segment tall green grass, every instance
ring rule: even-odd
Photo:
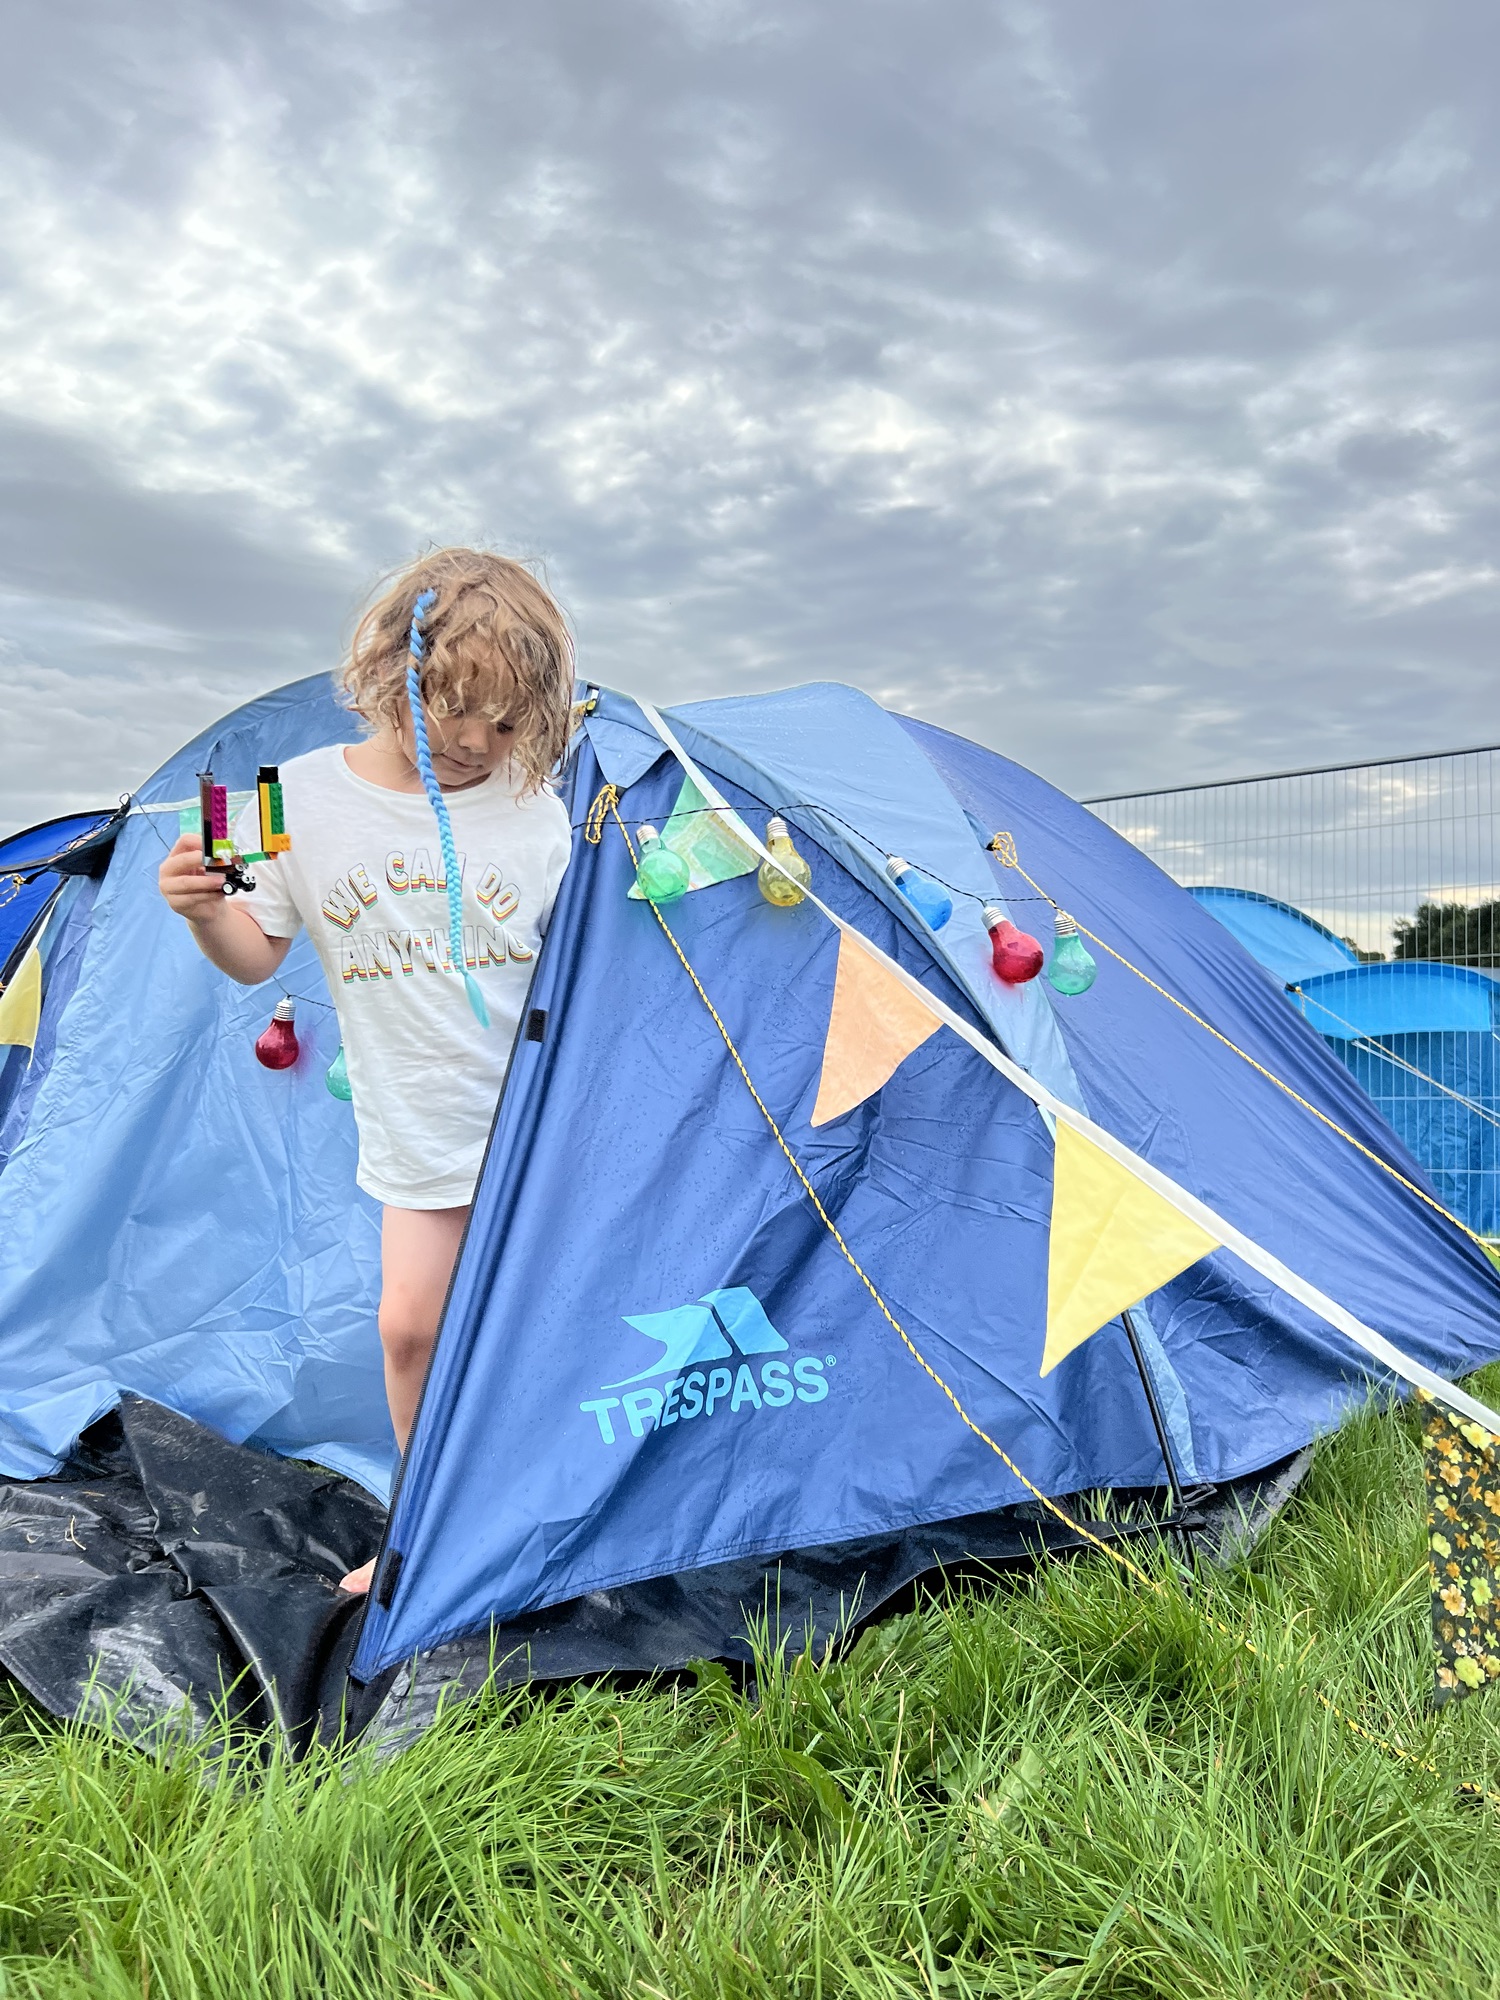
[[[1410,1417],[1357,1419],[1323,1449],[1305,1489],[1247,1566],[1151,1594],[1096,1557],[983,1592],[965,1589],[872,1631],[841,1661],[767,1660],[754,1704],[711,1668],[694,1685],[493,1695],[449,1712],[416,1747],[382,1764],[363,1751],[236,1770],[206,1745],[151,1759],[81,1728],[57,1727],[13,1697],[0,1729],[0,1994],[246,2000],[246,1996],[709,1996],[1240,1996],[1284,2000],[1500,1994],[1500,1812],[1458,1793],[1462,1779],[1500,1786],[1500,1694],[1430,1716],[1420,1459]],[[1363,1742],[1314,1699],[1313,1689],[1412,1751],[1406,1763]]]

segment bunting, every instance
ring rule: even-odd
[[[1047,1328],[1040,1372],[1043,1376],[1101,1327],[1219,1246],[1219,1240],[1061,1118],[1056,1125],[1053,1201],[1049,1245]]]
[[[815,1128],[845,1114],[882,1088],[902,1062],[938,1030],[941,1018],[847,932],[841,930],[833,998],[817,1098],[810,1122]]]
[[[753,837],[738,815],[730,811],[722,814],[711,808],[691,776],[686,776],[671,814],[661,832],[663,843],[687,863],[689,870],[689,891],[701,889],[754,872],[760,866],[760,857],[752,845]],[[642,900],[640,889],[633,883],[627,893],[632,900]]]
[[[41,958],[39,950],[33,946],[6,986],[0,990],[0,1045],[19,1045],[33,1050],[39,1028],[42,996]]]

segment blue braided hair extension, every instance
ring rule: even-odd
[[[448,896],[450,953],[454,969],[462,974],[470,1007],[481,1027],[490,1027],[489,1015],[479,984],[465,964],[462,918],[462,884],[450,816],[432,765],[425,715],[421,695],[420,667],[426,653],[422,624],[438,593],[429,589],[420,594],[414,603],[409,642],[411,659],[407,669],[406,685],[415,738],[417,769],[437,822]]]

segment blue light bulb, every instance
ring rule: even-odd
[[[887,859],[887,872],[893,882],[933,931],[941,929],[952,916],[952,900],[935,884],[920,873],[901,857],[893,855]]]

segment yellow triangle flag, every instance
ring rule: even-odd
[[[1043,1376],[1110,1320],[1220,1246],[1219,1241],[1082,1134],[1061,1120],[1057,1124],[1049,1256],[1047,1326],[1041,1370]]]
[[[810,1123],[817,1127],[845,1114],[882,1087],[904,1060],[943,1024],[895,975],[845,933],[841,932],[832,1007],[826,1039],[818,1095]]]
[[[0,1045],[18,1045],[34,1048],[40,1020],[42,990],[40,953],[34,946],[28,953],[8,984],[0,992]]]

